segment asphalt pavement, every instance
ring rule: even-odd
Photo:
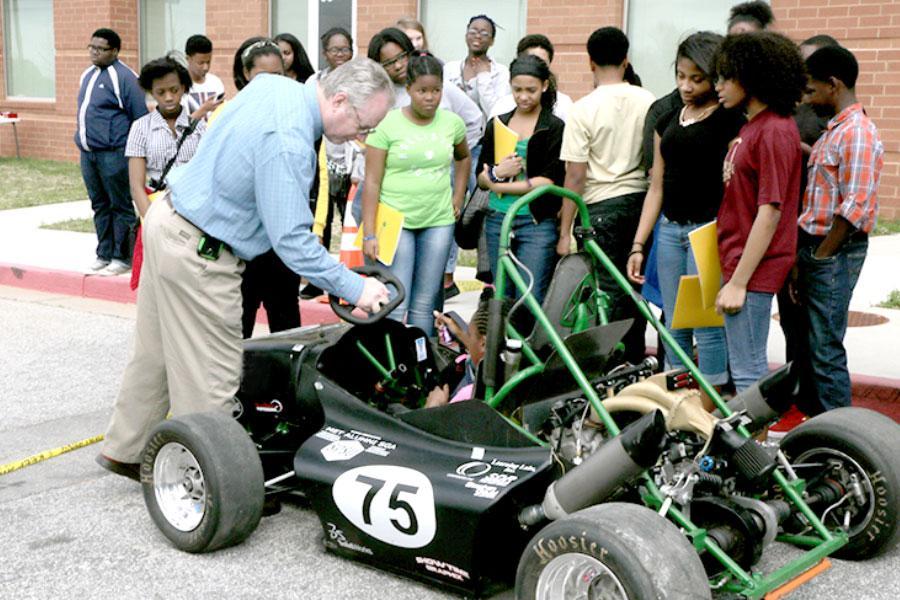
[[[0,477],[0,598],[117,598],[206,598],[403,599],[426,600],[452,597],[431,588],[324,553],[321,541],[322,530],[312,510],[287,503],[279,514],[263,519],[257,531],[242,545],[207,555],[189,555],[173,549],[154,526],[145,509],[138,484],[102,471],[93,461],[98,448],[95,444]],[[64,444],[103,433],[129,350],[133,324],[133,306],[0,286],[0,465]],[[841,598],[884,600],[900,597],[900,547],[880,558],[862,563],[834,560],[832,568],[788,597],[797,600]],[[776,544],[759,568],[772,569],[798,551]]]

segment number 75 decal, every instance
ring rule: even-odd
[[[430,481],[423,473],[409,468],[389,465],[370,465],[352,469],[339,476],[332,487],[333,498],[338,509],[350,522],[366,534],[392,545],[407,548],[420,548],[431,542],[436,532],[436,525],[433,488]]]

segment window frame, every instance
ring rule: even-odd
[[[8,49],[11,37],[8,32],[10,21],[8,14],[12,9],[10,4],[7,0],[2,2],[3,6],[0,12],[0,20],[2,20],[3,48],[3,68],[4,98],[12,102],[32,103],[49,105],[56,102],[57,80],[57,72],[55,26],[55,3],[50,1],[50,21],[51,37],[54,41],[54,46],[52,54],[52,75],[51,79],[52,89],[52,94],[48,96],[14,95],[10,93],[10,76],[13,70],[11,64],[12,52]]]
[[[307,29],[306,33],[308,42],[305,47],[310,62],[317,71],[322,56],[320,38],[323,32],[319,31],[319,6],[320,0],[305,0],[307,7]],[[357,39],[358,21],[358,0],[351,0],[351,24],[350,33],[354,40],[353,50],[355,58],[358,54],[359,43]],[[268,25],[269,37],[273,37],[278,34],[284,32],[275,29],[275,3],[279,0],[268,0]]]

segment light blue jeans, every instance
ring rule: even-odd
[[[441,299],[444,268],[453,238],[454,224],[443,226],[402,230],[394,260],[389,269],[402,283],[406,291],[406,298],[389,316],[394,319],[420,328],[428,335],[432,337],[434,321],[433,312],[439,305]]]
[[[767,354],[767,345],[773,294],[747,291],[744,307],[737,313],[724,315],[729,364],[736,391],[740,392],[746,389],[769,372]]]
[[[658,279],[667,321],[670,322],[675,312],[674,308],[679,284],[681,276],[697,274],[697,269],[688,234],[695,229],[703,225],[702,223],[675,223],[661,217],[656,240]],[[725,332],[722,327],[692,329],[668,329],[681,349],[689,356],[693,357],[693,341],[696,336],[698,350],[698,366],[704,377],[713,385],[725,385],[728,381],[728,351],[726,347]],[[667,348],[666,355],[666,368],[683,366],[673,351]]]

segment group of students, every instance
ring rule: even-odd
[[[680,276],[697,273],[687,234],[716,219],[723,280],[715,305],[724,316],[724,328],[672,330],[678,345],[691,356],[695,343],[701,372],[715,385],[743,390],[767,372],[767,342],[772,300],[779,293],[781,321],[789,340],[789,357],[804,361],[812,401],[807,413],[849,404],[849,380],[842,343],[850,297],[865,256],[866,234],[874,225],[883,148],[875,128],[853,95],[858,66],[852,54],[824,35],[798,46],[784,36],[766,30],[774,18],[765,2],[749,2],[733,8],[727,37],[704,31],[686,37],[675,52],[676,91],[658,100],[644,88],[628,59],[628,38],[614,26],[597,29],[586,42],[595,89],[576,103],[558,91],[550,67],[555,49],[549,39],[537,33],[523,37],[508,68],[488,56],[498,27],[486,14],[473,17],[465,26],[466,58],[444,63],[429,52],[423,26],[407,18],[373,36],[367,56],[382,65],[396,88],[394,109],[359,141],[325,145],[321,152],[317,229],[325,244],[335,206],[343,216],[351,174],[359,187],[351,205],[364,230],[363,253],[370,262],[379,259],[375,214],[380,203],[402,212],[405,220],[391,269],[404,285],[407,297],[391,316],[433,334],[434,315],[451,287],[455,262],[454,225],[475,186],[489,194],[484,230],[489,278],[497,273],[501,223],[517,198],[544,183],[563,186],[581,195],[588,205],[594,239],[635,285],[657,283],[665,317],[673,316]],[[151,61],[141,70],[140,84],[157,101],[157,109],[133,123],[127,149],[133,198],[142,216],[148,207],[144,186],[163,184],[166,168],[189,160],[223,100],[221,94],[185,97],[198,82],[193,72],[209,65],[188,41],[188,69],[171,56]],[[510,250],[539,303],[545,295],[558,257],[573,252],[574,203],[547,195],[514,215]],[[285,75],[302,83],[327,77],[328,71],[353,58],[353,40],[348,32],[333,28],[320,40],[328,68],[315,74],[300,42],[291,34],[245,40],[235,55],[233,78],[239,91],[262,72]],[[244,335],[249,338],[260,302],[266,306],[272,331],[299,325],[298,277],[271,251],[250,262],[244,275]],[[643,359],[646,323],[613,279],[602,273],[600,286],[610,295],[610,319],[635,319],[625,339],[627,361]],[[495,156],[494,119],[519,136],[513,154]],[[670,350],[668,365],[680,364]]]

